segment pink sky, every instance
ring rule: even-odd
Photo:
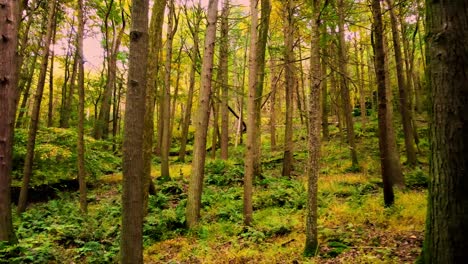
[[[97,28],[93,29],[94,36],[89,37],[85,38],[84,43],[84,56],[86,61],[85,66],[88,70],[96,70],[102,68],[103,52],[101,46],[101,34]],[[249,6],[250,4],[250,0],[230,0],[231,4]],[[206,7],[208,4],[209,0],[201,0],[202,5]],[[223,2],[223,0],[218,0],[220,6]],[[183,2],[183,0],[178,0],[179,2]],[[186,1],[190,3],[190,0]],[[198,0],[192,0],[195,2]]]

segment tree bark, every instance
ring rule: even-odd
[[[148,0],[133,0],[131,14],[132,20],[130,32],[129,64],[127,92],[127,99],[125,111],[123,147],[123,180],[122,203],[121,259],[122,264],[138,264],[143,263],[143,236],[142,236],[144,212],[144,192],[143,188],[145,184],[144,169],[145,164],[144,153],[144,124],[146,105],[145,101],[147,80],[148,32],[148,17],[149,5]]]
[[[54,101],[53,103],[54,97],[54,61],[55,57],[54,52],[54,46],[56,41],[57,21],[57,17],[55,17],[53,24],[53,30],[52,45],[50,53],[50,59],[49,80],[49,93],[48,108],[47,127],[52,127],[53,125],[53,111]]]
[[[196,73],[200,63],[199,42],[200,42],[198,34],[200,29],[200,25],[202,18],[202,11],[201,6],[198,6],[193,9],[194,19],[192,23],[188,17],[188,13],[186,9],[184,9],[185,15],[187,18],[187,22],[193,41],[193,46],[190,53],[190,56],[192,63],[189,75],[189,89],[187,98],[186,109],[184,116],[182,129],[181,142],[181,146],[179,152],[179,161],[185,161],[186,149],[187,142],[189,129],[191,120],[191,114],[193,102],[193,98],[195,85],[195,81]]]
[[[426,232],[423,251],[424,263],[443,263],[452,264],[465,262],[468,257],[468,194],[467,190],[468,182],[467,174],[468,170],[468,69],[468,12],[466,1],[459,0],[447,1],[439,1],[429,0],[427,4],[427,11],[426,15],[428,32],[428,39],[427,59],[432,102],[431,117],[431,146],[430,179]]]
[[[338,38],[339,53],[338,51],[339,58],[339,66],[341,77],[341,96],[346,124],[347,131],[347,138],[350,149],[351,159],[353,168],[359,168],[356,146],[355,142],[354,125],[352,114],[352,109],[350,101],[350,95],[348,81],[348,69],[347,71],[348,60],[346,52],[345,32],[344,25],[345,19],[344,0],[338,0],[338,11],[339,21],[338,25],[339,31]]]
[[[318,244],[317,224],[318,214],[318,204],[317,200],[318,192],[318,185],[320,150],[321,107],[320,103],[322,75],[320,60],[320,20],[321,0],[314,0],[312,3],[312,13],[313,19],[311,25],[311,56],[310,61],[311,87],[309,101],[309,125],[308,150],[309,154],[308,165],[308,195],[307,206],[306,229],[306,240],[304,252],[305,256],[315,256],[317,252]]]
[[[78,0],[78,30],[77,34],[78,72],[78,92],[79,96],[78,117],[78,126],[77,157],[78,176],[80,197],[80,209],[83,214],[87,214],[87,193],[86,180],[85,157],[84,128],[84,117],[85,100],[84,77],[84,61],[83,50],[84,28],[84,9],[83,0]]]
[[[149,31],[149,46],[147,66],[147,80],[145,101],[146,107],[144,121],[145,126],[144,131],[144,181],[143,185],[144,199],[144,212],[146,215],[150,189],[154,187],[151,176],[151,170],[153,151],[154,120],[155,100],[157,91],[158,67],[160,60],[159,54],[162,47],[162,29],[164,18],[164,12],[166,5],[166,0],[159,0],[154,2],[152,9],[152,14]]]
[[[294,38],[294,4],[293,0],[287,0],[284,4],[284,16],[285,24],[284,28],[285,46],[284,52],[285,68],[285,82],[286,80],[285,89],[286,109],[285,132],[283,162],[282,175],[287,177],[291,176],[293,157],[293,95],[295,83],[294,54],[293,46]]]
[[[194,227],[197,223],[200,217],[201,197],[203,185],[205,159],[206,155],[206,141],[210,111],[210,103],[211,85],[213,62],[215,41],[216,39],[216,27],[218,0],[210,0],[208,4],[207,27],[205,37],[205,44],[201,74],[201,86],[196,120],[195,125],[195,139],[192,166],[192,170],[190,180],[186,212],[186,218],[188,227]]]
[[[19,109],[19,113],[17,118],[15,127],[20,128],[24,125],[25,115],[28,111],[28,102],[33,81],[34,74],[36,69],[37,59],[37,53],[35,53],[30,63],[30,67],[28,71],[28,75],[25,81],[21,103]]]
[[[321,60],[322,62],[321,74],[326,77],[322,77],[321,86],[322,91],[321,92],[322,112],[321,116],[322,134],[323,141],[328,141],[329,139],[328,117],[329,110],[328,103],[327,81],[327,56],[327,49],[325,46],[322,50],[323,56]],[[323,32],[325,31],[324,29]]]
[[[40,110],[45,82],[46,77],[48,60],[53,29],[53,25],[56,9],[56,0],[49,1],[48,12],[47,32],[46,34],[42,53],[41,64],[37,88],[36,92],[28,135],[27,151],[25,159],[23,174],[23,180],[18,203],[17,212],[21,213],[25,211],[27,203],[27,199],[29,184],[32,174],[36,136],[38,128]]]
[[[390,16],[391,20],[391,29],[392,33],[394,50],[396,65],[397,80],[398,84],[399,96],[399,104],[400,113],[402,117],[405,145],[406,149],[407,163],[409,166],[413,166],[417,164],[416,152],[414,144],[413,130],[412,123],[412,117],[409,105],[408,89],[406,85],[406,81],[404,78],[403,65],[403,61],[400,42],[400,37],[398,29],[398,23],[396,15],[395,16],[393,1],[391,0],[386,0],[389,7]]]
[[[256,122],[256,106],[255,102],[257,89],[258,75],[257,53],[258,45],[258,0],[250,0],[250,15],[251,19],[250,32],[249,63],[249,74],[247,106],[247,134],[245,154],[244,194],[243,203],[244,225],[250,226],[253,219],[252,192],[253,194],[253,180],[255,171],[255,167],[256,151],[256,129],[257,131]]]
[[[378,112],[379,144],[381,163],[381,170],[384,189],[384,203],[386,207],[393,205],[394,201],[393,183],[392,179],[397,175],[401,175],[402,174],[399,162],[394,159],[395,154],[391,145],[396,145],[394,138],[390,138],[389,135],[393,129],[392,121],[390,117],[389,112],[387,93],[385,69],[385,57],[383,31],[382,14],[379,0],[372,0],[372,10],[374,21],[374,25],[373,23],[375,38],[374,36],[375,64],[376,77],[378,88],[378,99],[379,103]]]
[[[161,159],[161,179],[170,179],[169,168],[170,137],[170,113],[171,91],[171,77],[172,63],[173,43],[173,39],[177,29],[177,21],[175,21],[175,9],[174,0],[169,0],[168,4],[169,10],[168,17],[166,41],[166,51],[165,66],[164,85],[161,90],[162,95],[161,106],[161,111],[160,115],[162,118]]]
[[[17,240],[14,231],[12,222],[11,201],[11,180],[14,132],[14,126],[18,96],[18,62],[19,58],[17,54],[18,36],[18,30],[20,18],[20,12],[19,1],[7,1],[0,9],[0,34],[3,38],[0,42],[0,241],[5,241],[14,244]]]
[[[261,169],[261,109],[263,97],[263,92],[265,76],[265,67],[266,63],[265,61],[266,47],[268,39],[269,26],[270,22],[271,4],[271,0],[263,0],[257,1],[257,5],[261,2],[261,15],[260,20],[258,26],[258,34],[256,54],[258,80],[256,85],[255,106],[256,115],[255,120],[255,127],[256,125],[255,134],[255,147],[254,172],[254,177],[261,177],[262,170]]]
[[[114,35],[111,43],[109,46],[109,36],[107,23],[108,15],[112,11],[113,7],[113,1],[111,1],[109,7],[105,22],[105,43],[107,66],[107,77],[106,84],[102,99],[101,106],[99,112],[98,118],[95,122],[95,126],[94,128],[93,135],[95,139],[108,139],[109,129],[110,113],[112,98],[112,93],[115,88],[115,84],[117,69],[117,59],[118,53],[123,35],[126,27],[125,18],[123,11],[122,11],[122,25],[117,34]],[[114,30],[115,32],[115,24],[113,24]],[[122,10],[123,6],[120,7]]]
[[[220,48],[219,50],[220,54],[220,65],[218,74],[218,78],[220,82],[221,88],[221,136],[220,140],[221,150],[221,159],[227,160],[229,155],[228,151],[229,141],[229,113],[228,104],[229,100],[228,77],[228,64],[229,42],[229,23],[228,19],[230,10],[229,4],[229,0],[224,0],[224,4],[221,17],[221,25]]]

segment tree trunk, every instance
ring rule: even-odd
[[[117,34],[113,38],[111,45],[108,44],[109,36],[107,22],[108,15],[106,16],[105,27],[105,39],[106,43],[105,46],[106,50],[107,68],[107,75],[106,86],[103,95],[101,105],[99,112],[98,118],[95,122],[95,126],[94,128],[93,135],[95,139],[107,139],[109,132],[110,113],[112,98],[112,93],[115,88],[115,82],[117,70],[117,59],[118,53],[123,35],[126,27],[125,18],[123,11],[122,12],[122,26]],[[111,12],[113,5],[113,1],[111,1],[109,6],[108,12]],[[123,6],[120,7],[122,10]]]
[[[188,134],[191,121],[191,114],[193,102],[193,98],[195,85],[195,76],[198,68],[199,62],[199,37],[198,35],[202,18],[202,10],[200,6],[196,6],[194,10],[194,21],[190,22],[188,18],[187,19],[187,24],[191,26],[189,26],[190,32],[192,36],[193,42],[193,46],[190,55],[192,63],[189,75],[189,89],[187,99],[187,105],[183,121],[181,140],[181,146],[179,152],[179,161],[185,161],[187,138],[188,140]],[[184,9],[185,15],[188,17],[186,8]]]
[[[314,0],[312,3],[312,13],[313,19],[311,25],[312,36],[311,41],[311,56],[310,61],[311,87],[309,101],[309,121],[308,150],[309,154],[308,167],[308,195],[307,206],[306,229],[306,240],[304,252],[305,256],[315,256],[317,252],[318,244],[317,224],[318,214],[318,185],[320,150],[321,107],[320,102],[322,76],[320,60],[320,15],[321,5],[320,0]]]
[[[148,0],[132,0],[132,6],[129,57],[129,64],[127,92],[127,99],[125,111],[123,149],[123,176],[122,209],[121,252],[121,263],[126,264],[138,264],[143,263],[143,236],[142,236],[144,212],[144,192],[143,188],[145,184],[144,169],[145,164],[144,153],[144,123],[146,106],[145,102],[147,78],[148,34],[148,17],[149,5]]]
[[[206,141],[210,109],[210,103],[211,85],[213,62],[215,41],[216,39],[216,30],[217,12],[218,0],[210,0],[208,5],[207,26],[205,37],[205,44],[201,74],[201,86],[196,120],[195,139],[193,155],[192,168],[189,187],[186,214],[186,218],[188,227],[194,227],[197,223],[200,217],[201,197],[203,185],[205,159],[206,155]]]
[[[261,15],[260,19],[256,51],[257,71],[258,80],[256,85],[255,106],[256,115],[255,120],[255,127],[256,125],[255,134],[255,146],[254,173],[254,177],[260,177],[262,172],[261,167],[261,109],[263,97],[263,92],[265,76],[265,60],[266,46],[268,39],[269,25],[271,9],[271,5],[270,0],[262,0],[257,2],[257,6],[260,1],[261,3]]]
[[[36,69],[37,59],[37,53],[35,53],[30,63],[30,67],[28,71],[28,75],[25,81],[23,82],[25,82],[23,90],[23,94],[20,107],[19,108],[19,113],[16,122],[16,128],[20,128],[24,125],[25,115],[28,111],[28,106],[27,106],[33,81],[34,73]]]
[[[398,86],[399,94],[399,103],[400,113],[402,117],[403,128],[404,134],[405,144],[406,150],[407,162],[409,166],[413,166],[417,164],[416,152],[414,144],[413,130],[412,123],[412,118],[408,100],[408,90],[406,86],[406,82],[404,78],[403,65],[403,61],[400,42],[400,38],[398,28],[398,23],[396,15],[395,16],[393,1],[391,0],[386,0],[389,7],[390,14],[391,20],[391,29],[392,33],[395,57]]]
[[[161,90],[163,98],[162,97],[161,105],[162,129],[161,154],[161,179],[170,179],[169,168],[170,137],[170,121],[171,83],[171,79],[173,44],[173,39],[177,29],[177,23],[175,20],[175,11],[174,0],[169,0],[168,4],[169,10],[168,17],[166,41],[165,75],[164,80],[164,85]]]
[[[69,87],[67,92],[66,85],[66,83],[64,83],[65,91],[65,95],[68,91],[68,95],[66,95],[64,102],[60,123],[60,127],[64,128],[68,128],[69,126],[69,122],[71,114],[74,94],[77,71],[78,58],[76,54],[77,53],[75,53],[70,81]]]
[[[468,70],[468,49],[466,44],[468,40],[468,12],[466,1],[456,0],[452,1],[427,1],[427,9],[428,47],[427,52],[432,104],[431,123],[431,152],[429,196],[425,238],[423,251],[424,263],[445,263],[449,264],[464,263],[468,257],[468,194],[467,190],[468,182],[467,174],[468,170]]]
[[[18,36],[18,30],[20,18],[20,12],[19,1],[6,1],[0,9],[0,34],[3,38],[0,42],[0,241],[5,241],[9,243],[14,243],[17,241],[12,224],[11,201],[11,178],[13,149],[14,125],[18,95],[18,58],[17,54]]]
[[[372,0],[372,10],[374,21],[374,25],[373,23],[375,38],[374,36],[375,64],[376,76],[378,88],[378,99],[379,103],[378,112],[379,142],[382,178],[384,187],[384,202],[386,207],[393,205],[394,201],[393,183],[392,179],[396,176],[393,174],[402,174],[399,161],[394,160],[395,154],[391,153],[394,149],[390,146],[397,143],[389,137],[389,131],[393,131],[392,121],[389,115],[389,111],[387,93],[385,69],[385,57],[382,18],[381,8],[379,0]]]
[[[271,58],[270,65],[271,90],[270,101],[270,143],[271,151],[277,150],[276,149],[276,144],[277,146],[276,139],[276,100],[277,88],[277,84],[281,77],[277,75],[277,71],[275,70],[277,66],[275,63],[273,58]]]
[[[257,129],[256,124],[256,106],[255,102],[256,96],[258,77],[257,51],[258,47],[258,0],[250,0],[250,14],[251,18],[250,33],[249,64],[249,80],[248,87],[247,110],[247,134],[245,154],[244,194],[243,203],[244,225],[250,226],[253,219],[252,192],[253,194],[253,179],[255,171],[256,147],[256,136],[255,134]]]
[[[147,88],[145,100],[146,107],[144,119],[144,169],[144,181],[143,186],[144,198],[144,213],[146,214],[147,210],[149,190],[154,187],[151,176],[151,168],[153,152],[154,119],[155,101],[157,90],[157,84],[158,76],[157,76],[159,61],[159,53],[162,48],[162,29],[164,18],[164,13],[166,4],[166,0],[159,0],[154,2],[152,9],[152,14],[149,31],[149,45],[147,71]]]
[[[54,104],[53,100],[54,96],[54,57],[54,47],[56,40],[56,34],[57,28],[56,21],[57,23],[57,18],[54,19],[53,30],[52,45],[50,53],[50,59],[49,80],[49,91],[48,110],[47,127],[52,127],[53,125],[53,108]]]
[[[338,41],[339,45],[339,66],[341,77],[341,96],[346,124],[347,131],[347,138],[350,149],[352,164],[352,168],[359,168],[356,146],[355,141],[354,128],[354,124],[352,114],[352,109],[350,101],[350,95],[348,81],[348,73],[347,69],[348,61],[346,51],[345,33],[344,24],[345,21],[344,0],[339,0],[338,7],[338,11],[339,21],[338,25],[339,31]]]
[[[53,30],[53,24],[56,8],[56,0],[49,1],[48,12],[47,32],[46,35],[42,53],[41,64],[37,88],[36,92],[28,135],[27,150],[24,167],[23,176],[23,180],[18,203],[17,212],[20,213],[24,212],[26,208],[29,183],[32,173],[36,136],[38,128],[40,110],[45,83],[50,46]]]
[[[284,42],[285,46],[284,52],[285,68],[285,82],[286,80],[285,89],[286,109],[285,132],[283,163],[282,176],[291,176],[293,157],[293,95],[295,83],[294,54],[293,46],[294,38],[294,13],[293,15],[294,4],[293,0],[287,0],[284,4],[285,24],[284,28],[285,38]]]
[[[224,0],[224,4],[221,17],[221,25],[220,48],[219,50],[220,54],[220,63],[218,75],[218,80],[220,81],[221,89],[221,136],[220,140],[221,146],[221,159],[227,160],[229,155],[228,156],[229,134],[229,115],[228,104],[229,100],[228,87],[228,63],[229,41],[229,23],[228,18],[230,10],[229,4],[229,0]]]
[[[322,133],[323,141],[328,141],[329,139],[328,117],[329,110],[328,103],[327,82],[327,48],[325,47],[326,48],[322,48],[322,50],[323,56],[321,62],[322,62],[321,75],[322,73],[321,87],[322,91],[321,92],[322,112],[321,117]],[[324,31],[321,32],[325,32],[325,29]]]
[[[80,209],[83,214],[87,214],[87,193],[86,180],[85,157],[84,128],[84,116],[85,100],[84,77],[84,61],[83,50],[84,28],[84,9],[83,0],[78,0],[78,30],[77,34],[78,72],[78,92],[79,96],[78,117],[78,127],[77,158],[78,175],[80,198]]]

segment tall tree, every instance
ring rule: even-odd
[[[105,88],[103,94],[98,118],[95,123],[93,134],[95,139],[107,138],[109,131],[110,109],[112,100],[112,93],[115,88],[118,54],[121,42],[126,26],[124,10],[121,1],[119,5],[121,16],[121,25],[117,33],[116,31],[117,23],[113,17],[114,8],[115,10],[114,0],[110,0],[108,4],[106,0],[107,9],[104,20],[104,37],[107,66],[107,76]],[[112,20],[112,34],[109,33],[108,19]],[[110,35],[112,35],[112,41],[108,41],[111,39]]]
[[[160,110],[160,116],[162,119],[162,126],[161,133],[162,131],[161,144],[161,178],[170,179],[169,170],[170,135],[170,113],[171,91],[171,77],[172,63],[173,43],[173,39],[177,30],[178,20],[176,16],[175,9],[174,0],[169,0],[168,5],[169,9],[168,16],[166,43],[166,51],[164,79],[164,85],[162,86],[161,93],[162,97]]]
[[[213,63],[214,51],[216,36],[216,27],[218,0],[210,0],[208,4],[207,19],[207,25],[205,37],[204,51],[201,74],[201,86],[197,113],[195,125],[195,139],[191,174],[190,179],[186,212],[187,226],[194,227],[197,223],[200,217],[201,197],[203,185],[205,159],[206,155],[206,141],[210,111],[210,105],[211,83]]]
[[[190,69],[189,78],[189,89],[187,97],[186,109],[184,114],[181,139],[180,143],[179,158],[180,162],[185,160],[187,142],[192,110],[193,98],[194,91],[195,87],[196,75],[197,71],[199,68],[200,61],[199,44],[200,40],[198,35],[200,30],[200,25],[203,17],[202,10],[200,3],[192,9],[193,21],[189,18],[188,13],[186,7],[183,8],[184,12],[187,19],[187,24],[193,41],[193,45],[190,52],[191,65]]]
[[[409,101],[407,83],[404,78],[403,63],[403,55],[402,57],[400,34],[398,28],[398,22],[397,17],[394,10],[395,6],[392,0],[386,0],[389,7],[389,11],[391,20],[391,29],[393,42],[396,67],[397,79],[399,94],[399,107],[402,120],[404,135],[407,160],[408,165],[413,166],[417,163],[416,152],[414,142],[412,122],[412,116],[409,105]]]
[[[286,111],[285,130],[284,151],[282,175],[287,176],[291,175],[293,159],[293,94],[295,82],[294,55],[294,9],[295,9],[293,0],[287,0],[284,4],[284,43],[285,47],[284,50],[285,72],[285,79],[286,83],[285,85]]]
[[[253,217],[252,218],[253,211],[252,200],[254,169],[256,149],[256,138],[255,134],[257,129],[256,124],[256,111],[255,100],[258,78],[257,74],[258,70],[257,59],[258,23],[258,10],[257,8],[258,0],[250,0],[250,15],[251,19],[250,32],[249,65],[249,79],[248,88],[247,111],[247,136],[245,152],[245,163],[244,186],[243,210],[244,216],[244,224],[247,225],[251,224]]]
[[[148,17],[149,5],[148,0],[134,0],[132,2],[130,38],[128,82],[127,87],[127,101],[125,110],[124,129],[123,152],[123,177],[122,210],[121,253],[121,263],[127,264],[138,264],[143,263],[143,241],[142,232],[143,226],[144,192],[143,188],[144,184],[144,121],[146,104],[145,101],[147,78],[148,32]]]
[[[256,116],[255,123],[256,127],[255,132],[255,148],[254,173],[254,177],[259,177],[261,174],[261,112],[263,102],[263,93],[264,83],[266,72],[265,68],[266,64],[266,60],[265,60],[269,29],[270,24],[271,4],[271,0],[262,0],[258,2],[262,4],[260,9],[261,15],[259,22],[258,37],[256,55],[258,80],[256,85],[255,106]]]
[[[229,129],[229,114],[228,103],[229,99],[228,88],[228,65],[229,39],[229,13],[230,9],[229,4],[229,0],[224,0],[224,2],[221,17],[221,28],[219,56],[220,60],[220,65],[218,73],[218,78],[220,82],[221,88],[221,132],[220,144],[221,146],[221,159],[228,160]]]
[[[164,18],[164,12],[166,5],[166,0],[159,0],[154,2],[152,9],[152,14],[149,31],[149,41],[148,54],[146,98],[145,97],[146,106],[144,124],[145,124],[144,139],[144,204],[145,212],[147,211],[148,195],[153,189],[154,185],[151,179],[151,169],[153,149],[154,121],[155,100],[157,91],[158,70],[160,58],[159,54],[162,47],[162,30]]]
[[[305,255],[312,256],[316,254],[318,245],[317,233],[318,203],[317,204],[319,167],[320,147],[321,110],[320,100],[322,77],[320,55],[320,22],[321,0],[313,0],[312,5],[311,42],[310,72],[311,74],[311,86],[309,100],[309,112],[308,110],[309,125],[308,150],[309,154],[308,169],[308,192],[307,209],[306,232],[306,242],[304,251]]]
[[[431,0],[427,2],[427,9],[428,47],[427,51],[428,73],[431,90],[432,107],[431,112],[431,150],[429,199],[426,226],[426,232],[423,251],[424,257],[424,263],[445,263],[452,264],[465,262],[468,257],[468,200],[467,188],[468,184],[468,114],[468,48],[466,44],[468,40],[468,7],[464,0],[438,1]]]
[[[56,0],[49,1],[48,10],[48,18],[46,35],[43,46],[40,71],[34,102],[30,125],[28,133],[27,151],[25,159],[23,174],[23,180],[17,209],[18,213],[22,213],[26,209],[29,183],[32,173],[36,136],[38,128],[40,111],[47,70],[48,60],[53,30],[53,23],[55,19],[56,5]]]
[[[359,167],[357,156],[357,152],[356,148],[354,130],[354,124],[352,116],[352,109],[350,101],[350,95],[348,77],[348,72],[347,68],[348,62],[346,47],[345,36],[345,4],[344,0],[338,0],[338,4],[337,8],[338,12],[338,30],[339,28],[338,37],[338,44],[339,68],[341,76],[341,89],[340,87],[342,104],[344,112],[346,124],[347,131],[347,138],[350,149],[351,155],[352,165],[355,169]]]
[[[55,58],[54,51],[54,46],[56,42],[57,24],[57,15],[54,20],[53,29],[52,45],[50,53],[50,59],[49,80],[49,93],[48,110],[47,127],[52,127],[53,123],[53,110],[54,102],[53,104],[54,92],[54,64]]]
[[[0,34],[3,38],[0,42],[0,241],[6,241],[11,243],[16,241],[16,237],[13,229],[11,209],[11,179],[13,148],[14,124],[18,97],[18,91],[17,87],[18,81],[18,58],[17,54],[18,38],[18,31],[20,16],[20,12],[19,1],[5,1],[0,8]]]
[[[376,77],[378,89],[378,118],[379,140],[379,144],[381,164],[381,170],[384,189],[384,200],[385,206],[391,206],[394,202],[394,196],[393,187],[395,178],[400,178],[402,174],[398,156],[395,152],[396,148],[391,145],[396,145],[395,138],[390,135],[393,133],[393,127],[390,112],[391,110],[389,104],[386,80],[388,77],[385,73],[385,58],[382,14],[379,0],[373,0],[371,6],[374,20],[373,25],[374,36],[375,64]]]
[[[85,157],[84,128],[84,121],[85,115],[84,111],[85,105],[84,72],[84,58],[83,51],[84,29],[85,20],[84,15],[84,9],[83,0],[78,0],[78,30],[77,34],[78,72],[78,92],[79,96],[78,113],[78,125],[77,158],[78,176],[80,196],[80,209],[85,215],[87,212],[87,193],[86,180]]]

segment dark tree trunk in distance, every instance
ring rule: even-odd
[[[375,66],[378,89],[378,117],[379,139],[379,144],[381,163],[381,170],[384,189],[384,202],[387,207],[394,204],[393,179],[402,174],[399,162],[394,160],[395,154],[391,151],[396,150],[390,146],[395,143],[394,138],[389,137],[389,135],[393,130],[392,122],[389,116],[389,111],[386,82],[385,67],[385,57],[383,31],[382,14],[379,0],[372,0],[372,10],[374,21],[374,25],[375,41],[374,45],[375,53]]]

